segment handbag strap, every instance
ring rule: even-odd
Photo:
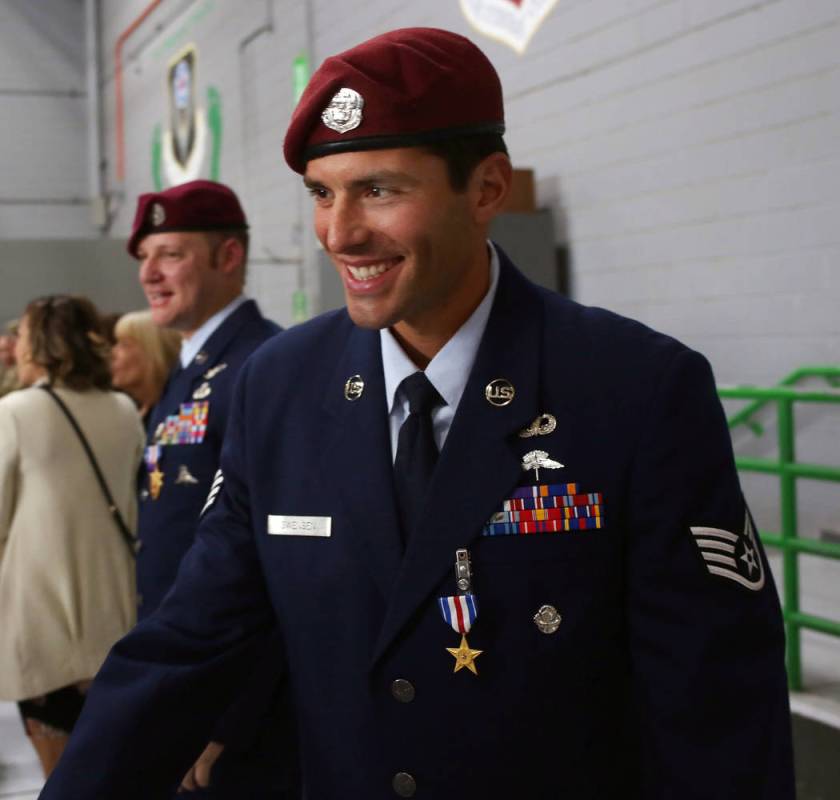
[[[79,424],[67,406],[50,386],[42,384],[41,388],[49,394],[57,404],[64,414],[74,430],[86,453],[106,501],[110,513],[116,524],[118,529],[132,556],[136,558],[137,541],[128,528],[111,494],[95,456]]]

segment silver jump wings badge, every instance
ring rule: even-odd
[[[563,464],[550,458],[548,452],[541,450],[535,450],[527,453],[523,456],[522,462],[522,466],[525,471],[533,469],[535,472],[536,480],[539,480],[539,469],[559,469],[564,467]]]

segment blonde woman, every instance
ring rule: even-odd
[[[115,342],[111,351],[111,370],[113,386],[127,393],[135,402],[142,418],[146,420],[149,412],[159,399],[168,376],[178,358],[182,336],[174,330],[159,327],[152,321],[151,311],[134,311],[121,315],[114,328]]]
[[[110,646],[133,625],[136,609],[133,554],[110,511],[80,439],[58,401],[69,411],[85,438],[130,535],[136,524],[135,476],[142,453],[143,433],[135,406],[127,396],[111,391],[106,344],[100,333],[98,312],[87,299],[69,296],[53,296],[30,302],[22,318],[15,352],[21,389],[0,399],[0,699],[17,701],[29,736],[47,777],[56,763],[79,714],[87,686],[101,664]]]

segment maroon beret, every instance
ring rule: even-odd
[[[145,236],[151,233],[190,231],[247,230],[248,226],[246,218],[236,194],[228,187],[222,184],[206,180],[196,180],[173,187],[161,192],[143,194],[139,196],[131,234],[127,244],[127,251],[136,258],[138,245]]]
[[[495,69],[480,49],[465,37],[445,30],[429,28],[404,28],[380,35],[324,61],[309,82],[294,113],[284,141],[284,157],[293,170],[303,174],[308,160],[337,152],[421,145],[465,135],[504,132],[504,114],[501,85]]]

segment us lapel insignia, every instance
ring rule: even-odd
[[[213,392],[210,385],[206,380],[192,393],[192,398],[198,400],[202,400],[208,397]]]
[[[485,389],[485,399],[492,405],[496,407],[503,407],[508,405],[513,401],[515,394],[515,389],[512,383],[506,379],[502,378],[497,378],[488,383]]]
[[[186,465],[182,464],[179,468],[178,474],[175,483],[183,485],[186,484],[198,484],[198,480],[192,475]]]
[[[477,599],[472,592],[471,582],[472,577],[469,553],[467,549],[458,549],[456,553],[455,571],[458,594],[454,596],[440,597],[438,600],[443,620],[458,633],[462,634],[458,648],[446,648],[447,652],[455,658],[454,673],[466,668],[474,674],[478,674],[475,660],[483,651],[470,648],[466,637],[477,617],[478,609]]]
[[[222,371],[227,368],[227,363],[221,363],[207,370],[203,376],[205,380],[209,381]]]
[[[556,419],[552,414],[544,413],[540,415],[528,426],[522,430],[518,434],[520,438],[530,438],[536,436],[541,436],[548,435],[556,429],[557,425]]]
[[[209,357],[206,351],[201,350],[195,357],[195,362],[200,365],[205,364]]]
[[[535,472],[536,480],[539,480],[539,469],[559,469],[565,466],[561,463],[551,459],[546,451],[540,450],[535,450],[527,453],[523,456],[522,463],[523,470],[527,471],[533,469]]]

